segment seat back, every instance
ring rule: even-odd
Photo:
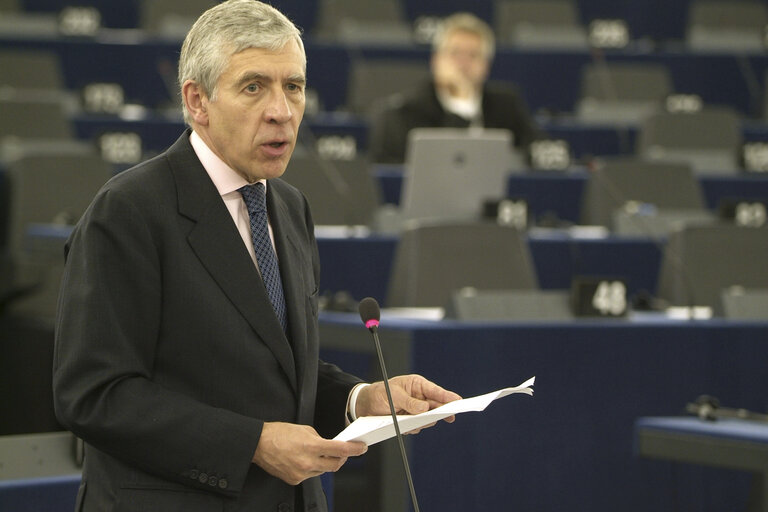
[[[8,136],[23,139],[73,139],[73,129],[67,115],[65,102],[59,98],[43,99],[24,99],[0,97],[0,139]]]
[[[10,190],[10,222],[9,237],[11,250],[15,252],[22,250],[25,233],[30,224],[47,224],[74,225],[89,205],[99,189],[112,175],[110,166],[97,154],[72,154],[28,155],[8,164],[8,174]]]
[[[765,27],[768,22],[768,8],[764,3],[755,1],[729,0],[700,0],[691,3],[689,8],[686,41],[690,49],[709,51],[764,51],[764,33]]]
[[[568,47],[583,48],[587,46],[587,35],[586,30],[581,24],[576,3],[571,0],[497,0],[494,5],[495,31],[500,42],[531,47]]]
[[[20,0],[0,0],[0,12],[7,13],[13,13],[22,11]]]
[[[688,165],[671,163],[651,162],[636,159],[619,158],[606,161],[604,165],[591,173],[583,194],[581,204],[581,224],[602,225],[611,228],[614,213],[625,206],[628,201],[653,204],[659,210],[690,210],[705,211],[705,202],[700,183]]]
[[[365,116],[370,116],[374,108],[387,98],[399,93],[410,90],[427,81],[430,76],[429,66],[425,62],[410,60],[380,59],[371,60],[359,59],[353,61],[350,70],[347,89],[347,109],[354,113]]]
[[[427,224],[413,225],[403,231],[396,249],[387,295],[387,305],[391,307],[405,306],[412,307],[445,307],[454,292],[465,287],[472,287],[482,290],[520,289],[536,289],[538,285],[527,241],[523,233],[513,228],[490,223],[453,223],[449,224]]]
[[[661,108],[664,100],[673,90],[672,80],[667,68],[660,64],[634,63],[609,63],[597,64],[591,63],[582,67],[581,86],[581,96],[577,106],[577,114],[581,120],[608,122],[638,122]]]
[[[3,71],[0,75],[0,87],[4,86],[26,90],[32,89],[59,90],[64,90],[64,80],[60,60],[57,54],[51,51],[22,49],[2,49],[0,53],[0,67]]]
[[[411,41],[411,28],[407,21],[401,0],[367,0],[363,2],[356,0],[319,0],[316,22],[313,32],[315,36],[321,39],[349,42],[373,42],[406,43]]]
[[[704,226],[690,226],[671,234],[666,245],[658,282],[658,295],[673,304],[689,306],[711,306],[717,315],[722,313],[721,297],[723,290],[732,286],[739,286],[746,289],[768,288],[768,273],[765,268],[768,257],[768,228],[748,228],[725,224]]]
[[[142,0],[140,9],[140,27],[149,32],[175,38],[183,38],[199,16],[205,11],[219,3],[214,0]]]
[[[707,173],[733,174],[739,171],[739,154],[742,142],[740,119],[733,109],[726,107],[708,107],[698,112],[688,113],[678,113],[660,112],[647,117],[641,126],[638,134],[636,153],[643,158],[660,161],[689,163],[696,172]]]
[[[333,160],[321,158],[313,152],[305,151],[301,153],[297,152],[292,158],[284,175],[283,179],[301,190],[309,201],[315,225],[371,225],[377,208],[381,203],[380,192],[374,176],[370,172],[368,159],[360,156],[350,160]]]

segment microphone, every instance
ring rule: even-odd
[[[371,297],[366,297],[359,304],[359,312],[362,320],[365,326],[372,334],[376,349],[388,401],[395,431],[398,442],[412,501],[414,512],[419,512],[419,508],[415,492],[405,449],[402,435],[400,431],[388,381],[388,378],[382,353],[378,335],[378,329],[380,317],[380,309],[379,305],[375,299]]]

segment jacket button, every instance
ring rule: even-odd
[[[216,487],[218,484],[218,478],[215,476],[210,476],[208,480],[208,482],[209,486],[214,487]]]
[[[205,484],[208,480],[209,476],[205,473],[200,473],[198,477],[198,481],[201,483]]]
[[[197,479],[199,475],[199,471],[195,469],[194,469],[190,471],[189,476],[191,479],[195,480]]]
[[[228,482],[225,478],[221,478],[218,482],[218,487],[221,489],[226,489],[228,486]]]

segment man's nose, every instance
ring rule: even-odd
[[[283,124],[287,122],[291,119],[293,114],[290,107],[287,96],[284,91],[280,90],[281,91],[274,91],[270,96],[269,101],[265,109],[265,115],[267,122]]]

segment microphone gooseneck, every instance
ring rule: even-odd
[[[405,449],[402,435],[400,431],[395,408],[393,402],[387,374],[378,335],[378,329],[380,317],[380,307],[376,300],[371,297],[367,297],[361,301],[358,308],[362,320],[366,327],[372,334],[378,357],[389,406],[405,472],[413,506],[415,512],[419,512],[419,508]]]

